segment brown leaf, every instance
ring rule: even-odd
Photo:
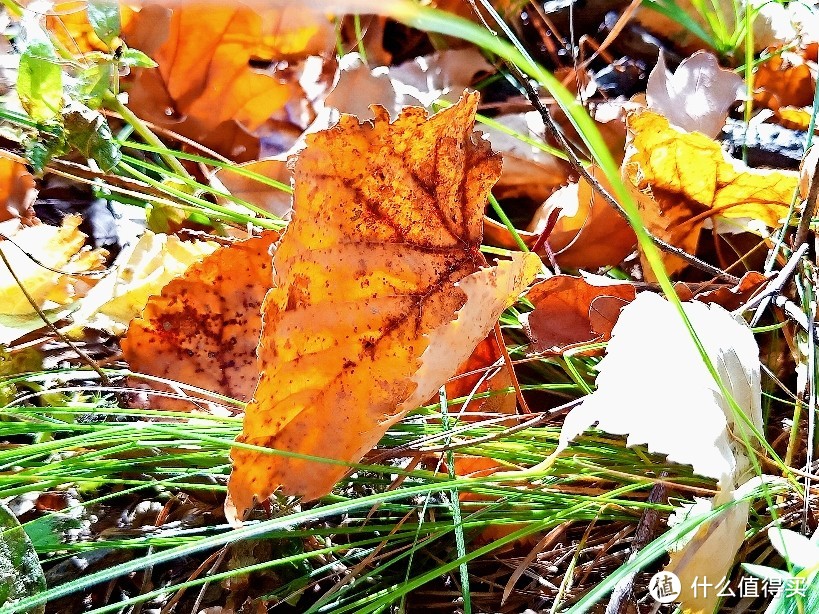
[[[590,269],[618,264],[635,249],[636,237],[629,225],[599,194],[585,179],[581,178],[578,183],[568,185],[556,191],[538,210],[528,230],[537,235],[542,232],[553,210],[558,209],[562,212],[547,240],[560,267]],[[590,167],[590,172],[611,194],[611,186],[597,167]]]
[[[732,287],[722,287],[704,292],[698,292],[694,297],[695,300],[706,303],[717,303],[725,309],[729,311],[735,310],[748,301],[767,281],[767,277],[760,273],[755,271],[745,273],[736,286]]]
[[[167,284],[160,295],[151,297],[140,317],[133,320],[122,342],[124,356],[134,370],[185,383],[242,400],[249,399],[259,374],[256,352],[261,326],[261,302],[272,281],[270,246],[279,236],[274,230],[262,235],[215,251],[200,262],[189,267],[184,275]]]
[[[758,106],[763,106],[777,111],[782,107],[806,107],[812,105],[816,81],[809,66],[798,54],[785,52],[778,55],[774,55],[758,67],[754,77],[754,103]]]
[[[568,349],[593,342],[606,341],[610,338],[612,328],[616,322],[621,308],[635,298],[636,292],[633,285],[625,283],[616,283],[601,285],[593,285],[583,278],[562,275],[552,277],[533,286],[526,297],[536,308],[520,318],[525,332],[532,342],[529,350],[536,353],[550,352],[560,353]]]
[[[446,385],[446,393],[449,400],[466,397],[472,394],[491,393],[489,397],[478,399],[474,398],[464,407],[450,403],[449,410],[454,413],[465,410],[458,418],[462,420],[470,420],[469,414],[477,412],[514,414],[516,409],[516,399],[512,384],[511,374],[502,359],[502,354],[493,331],[476,347],[469,358],[459,366],[456,374]],[[498,393],[504,389],[507,393]]]
[[[695,253],[700,232],[706,219],[718,216],[735,220],[749,219],[769,228],[776,228],[786,216],[791,199],[797,186],[797,175],[791,172],[751,169],[727,156],[718,143],[700,133],[687,133],[673,128],[665,118],[651,111],[631,114],[628,119],[631,141],[622,169],[624,179],[635,195],[645,225],[654,235],[690,253]],[[685,267],[684,260],[664,253],[663,258],[667,270],[671,275]],[[644,265],[644,270],[648,278],[651,270]]]
[[[428,119],[423,109],[407,108],[392,125],[385,109],[377,108],[375,122],[360,124],[355,117],[343,116],[336,128],[310,135],[295,165],[294,216],[276,252],[274,286],[265,299],[263,331],[259,351],[262,373],[253,401],[248,406],[239,442],[354,463],[375,445],[387,428],[410,410],[425,402],[457,369],[539,268],[539,258],[522,256],[492,268],[481,268],[485,261],[479,251],[483,209],[488,191],[500,172],[500,161],[485,141],[472,136],[477,95],[467,95],[457,104]],[[348,467],[235,447],[226,513],[235,520],[257,501],[267,499],[281,484],[283,492],[313,499],[327,494]]]

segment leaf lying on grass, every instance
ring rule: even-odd
[[[4,504],[0,504],[0,606],[10,606],[23,598],[32,596],[46,590],[46,580],[41,567],[38,556],[28,537],[15,516]],[[45,605],[26,611],[30,614],[39,614],[45,611]]]
[[[133,320],[122,343],[123,352],[131,367],[139,371],[182,382],[242,400],[248,400],[259,375],[256,353],[261,325],[261,303],[272,282],[270,247],[279,234],[269,230],[261,236],[219,249],[188,269],[183,276],[173,280],[163,288],[161,295],[151,297],[140,317]]]
[[[700,232],[706,220],[719,216],[736,220],[750,219],[758,230],[777,227],[786,216],[798,181],[796,172],[751,169],[728,157],[717,142],[700,133],[687,133],[676,129],[662,116],[648,110],[630,115],[628,119],[631,141],[622,167],[624,180],[634,191],[646,228],[656,236],[690,253],[695,253]],[[663,260],[669,275],[684,268],[685,263],[676,257],[664,253]]]
[[[709,509],[733,500],[736,489],[749,480],[752,466],[742,441],[752,437],[751,432],[733,412],[697,351],[696,347],[674,306],[657,295],[645,292],[624,308],[616,325],[606,355],[599,365],[598,390],[566,416],[555,455],[567,449],[570,441],[594,424],[604,432],[627,435],[627,445],[647,444],[649,451],[666,454],[671,461],[691,465],[696,473],[717,480],[719,490],[713,501],[702,500],[698,505]],[[762,425],[760,371],[757,345],[749,328],[719,306],[690,302],[682,305],[723,382],[750,422],[758,429]],[[680,576],[683,588],[682,604],[693,612],[712,612],[717,600],[716,591],[696,596],[691,588],[695,577],[721,578],[728,575],[743,539],[748,517],[748,503],[736,504],[709,524],[704,524],[690,542],[680,551],[672,554],[672,562],[668,569]]]
[[[374,122],[362,124],[353,116],[343,116],[336,127],[310,136],[295,165],[294,217],[275,253],[275,285],[265,298],[263,330],[259,350],[262,374],[253,400],[248,406],[239,442],[343,462],[330,464],[235,447],[226,512],[235,522],[257,501],[266,500],[277,488],[312,499],[325,495],[348,469],[343,463],[356,462],[376,444],[387,428],[410,410],[425,402],[456,370],[541,267],[537,256],[523,254],[488,269],[479,250],[486,195],[500,173],[500,161],[486,142],[472,135],[478,96],[473,94],[427,120],[424,109],[408,108],[390,125],[387,111],[378,106]]]

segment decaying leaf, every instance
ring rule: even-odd
[[[636,293],[633,285],[597,277],[584,278],[562,275],[552,277],[533,286],[526,295],[536,309],[520,317],[524,330],[531,341],[530,351],[538,353],[545,352],[560,352],[577,346],[599,341],[607,341],[623,307],[635,299]]]
[[[174,4],[172,11],[147,1],[123,29],[123,37],[131,46],[149,53],[159,65],[158,69],[141,70],[131,91],[130,107],[140,116],[181,133],[238,160],[253,159],[258,151],[257,139],[252,135],[277,113],[286,119],[285,106],[304,98],[295,76],[272,68],[266,71],[254,69],[250,63],[291,61],[334,48],[333,24],[321,13],[296,6],[274,9],[227,4],[195,3]],[[155,46],[160,32],[168,32],[160,47]],[[188,36],[194,30],[197,36]]]
[[[557,221],[547,240],[560,267],[592,269],[620,262],[634,250],[637,240],[630,226],[599,194],[585,179],[581,178],[578,182],[562,187],[549,197],[536,213],[529,227],[530,232],[537,234],[543,232],[552,213],[556,209],[560,211]],[[597,167],[590,167],[590,172],[611,194],[611,186]]]
[[[785,52],[779,54],[775,54],[759,66],[754,77],[754,85],[755,89],[754,100],[755,105],[763,106],[776,111],[783,107],[805,107],[812,105],[816,82],[810,67],[798,54]]]
[[[107,252],[101,249],[91,250],[84,247],[86,235],[78,230],[81,220],[80,216],[66,216],[60,228],[44,224],[21,228],[18,221],[13,220],[0,224],[0,232],[15,242],[0,240],[0,247],[14,272],[39,307],[50,307],[64,305],[85,294],[95,281],[83,278],[82,274],[104,268]],[[29,314],[35,311],[4,263],[0,262],[0,313],[11,315]]]
[[[734,499],[735,490],[749,479],[751,464],[742,441],[754,437],[746,425],[737,417],[706,367],[674,306],[658,295],[645,292],[624,308],[615,327],[604,358],[600,363],[597,390],[566,416],[555,455],[567,448],[571,440],[596,423],[598,429],[609,433],[627,435],[627,445],[647,444],[649,451],[666,454],[671,461],[691,465],[696,473],[718,480],[718,492],[713,501],[700,503],[710,508]],[[749,327],[718,306],[692,302],[682,305],[726,388],[753,425],[759,429],[762,425],[760,371],[757,345]],[[695,597],[691,588],[694,576],[720,578],[727,576],[743,537],[748,517],[748,505],[740,503],[699,530],[689,544],[672,556],[670,570],[680,576],[683,588],[682,604],[693,612],[711,613],[718,598],[715,591]]]
[[[65,332],[78,333],[83,328],[93,328],[106,331],[114,335],[122,335],[132,319],[138,316],[152,295],[159,294],[164,286],[173,279],[182,275],[189,267],[217,249],[219,245],[210,241],[182,241],[174,235],[156,234],[146,230],[138,241],[121,252],[111,267],[111,271],[85,296],[79,308],[73,315],[73,325]]]
[[[714,139],[719,134],[726,120],[730,106],[742,95],[744,84],[743,79],[733,71],[721,68],[715,56],[700,50],[684,60],[673,74],[667,70],[664,55],[661,49],[657,64],[650,74],[647,83],[646,95],[649,108],[663,115],[673,124],[689,132],[698,131]]]
[[[719,216],[733,220],[751,220],[749,225],[759,230],[777,227],[786,216],[789,205],[797,186],[798,177],[794,172],[752,169],[728,157],[718,143],[702,134],[684,132],[676,129],[662,116],[650,111],[630,115],[628,121],[631,137],[630,145],[622,168],[624,178],[635,194],[646,227],[656,236],[690,253],[695,253],[700,232],[706,220]],[[664,254],[664,262],[669,274],[684,269],[685,263],[677,257]]]
[[[221,248],[187,269],[184,275],[167,284],[160,295],[151,297],[141,315],[130,323],[126,337],[122,341],[123,353],[134,370],[182,382],[242,400],[249,399],[259,374],[256,353],[261,325],[261,303],[272,282],[270,246],[279,236],[275,231],[268,231],[261,236]]]
[[[541,265],[537,257],[523,254],[488,269],[479,249],[484,201],[500,170],[500,161],[486,142],[472,135],[477,96],[473,94],[427,120],[424,109],[408,108],[390,125],[387,110],[378,107],[373,123],[360,124],[355,117],[343,116],[335,128],[311,135],[295,166],[294,216],[276,251],[274,286],[263,302],[264,323],[259,352],[262,374],[252,402],[248,405],[239,442],[344,462],[356,462],[376,444],[387,428],[410,410],[425,402],[457,369],[496,322],[498,316],[534,276]],[[325,495],[348,469],[342,464],[330,464],[236,447],[231,454],[235,465],[229,483],[228,517],[239,520],[255,502],[267,499],[278,487],[309,500]]]

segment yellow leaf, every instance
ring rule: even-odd
[[[274,285],[263,305],[264,322],[259,351],[262,374],[253,400],[248,406],[239,442],[335,460],[335,465],[235,447],[226,513],[235,521],[255,502],[267,499],[277,488],[312,499],[325,495],[347,470],[375,445],[389,426],[430,397],[453,374],[495,323],[498,316],[536,274],[540,265],[538,257],[524,254],[488,269],[479,250],[486,194],[500,173],[500,161],[486,142],[472,135],[478,95],[467,95],[456,105],[428,119],[422,108],[407,108],[392,125],[384,108],[375,107],[375,121],[362,124],[353,116],[343,116],[335,128],[311,135],[295,166],[294,217],[276,252]]]
[[[0,230],[14,241],[0,241],[0,249],[8,260],[11,268],[39,307],[43,307],[50,303],[64,305],[83,295],[95,281],[83,279],[81,273],[98,270],[104,267],[107,252],[101,249],[93,250],[84,247],[86,235],[77,230],[82,221],[79,216],[66,216],[60,228],[48,225],[38,225],[15,230],[16,220],[4,223]],[[0,262],[0,314],[27,314],[35,311],[6,266]]]
[[[217,249],[217,243],[204,241],[186,242],[173,235],[156,234],[147,230],[137,242],[119,254],[111,270],[85,297],[78,311],[73,314],[73,325],[66,333],[79,333],[83,327],[104,330],[117,336],[124,333],[130,321],[142,311],[151,295],[158,294],[167,283],[184,273],[189,267]]]
[[[752,169],[728,157],[717,142],[699,133],[687,133],[674,128],[663,116],[647,110],[629,115],[630,145],[622,169],[624,178],[635,194],[645,226],[656,236],[690,253],[695,253],[700,232],[706,220],[718,216],[735,219],[750,219],[770,228],[778,227],[786,216],[799,179],[795,172]],[[677,272],[685,266],[682,260],[666,254],[664,260],[669,273]]]

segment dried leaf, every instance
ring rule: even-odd
[[[751,464],[742,440],[752,436],[749,430],[736,416],[700,357],[687,329],[673,305],[653,293],[642,293],[623,309],[600,365],[596,391],[566,416],[556,453],[569,447],[569,442],[595,423],[601,431],[627,435],[627,445],[646,444],[650,451],[665,454],[671,461],[691,465],[696,473],[718,480],[718,492],[713,502],[703,502],[709,509],[731,500],[736,489],[750,478]],[[682,305],[723,383],[738,405],[756,428],[762,427],[759,351],[750,329],[719,306],[690,302]],[[736,552],[743,540],[748,507],[742,502],[701,529],[689,544],[673,556],[669,569],[679,575],[683,584],[682,604],[693,611],[712,612],[718,598],[715,591],[695,597],[690,587],[695,576],[721,578],[728,574]]]
[[[272,281],[270,246],[279,236],[274,230],[263,235],[219,249],[188,269],[184,275],[167,284],[160,295],[151,297],[141,315],[130,323],[126,337],[122,341],[123,353],[133,369],[172,380],[179,381],[242,400],[249,399],[259,374],[256,353],[261,326],[261,302]]]
[[[8,241],[0,241],[0,247],[14,272],[39,307],[65,305],[85,294],[94,282],[84,278],[79,274],[104,268],[107,252],[101,249],[93,250],[84,247],[86,235],[77,230],[82,221],[79,216],[66,216],[60,228],[41,224],[20,229],[18,221],[11,221],[0,224],[0,232],[13,240],[20,248]],[[35,311],[5,265],[0,262],[0,312],[9,315],[29,314]],[[34,257],[38,262],[31,259],[29,255]]]
[[[646,95],[649,108],[665,116],[669,122],[689,132],[698,131],[714,139],[719,134],[728,115],[729,108],[743,93],[744,83],[741,77],[732,71],[721,68],[715,56],[703,51],[696,52],[681,63],[673,75],[667,70],[664,55],[661,49],[657,64],[650,74],[647,83]]]
[[[343,116],[336,128],[311,135],[295,166],[294,216],[276,252],[274,287],[265,298],[263,334],[258,352],[263,372],[252,402],[248,406],[239,442],[348,462],[357,461],[374,446],[389,426],[425,401],[452,375],[496,322],[497,318],[540,268],[539,258],[522,254],[493,268],[480,268],[485,262],[478,249],[481,238],[481,216],[487,192],[500,172],[500,161],[485,142],[472,135],[478,95],[467,95],[456,105],[428,119],[423,109],[407,108],[392,125],[385,109],[377,108],[374,122],[361,125],[355,117]],[[284,493],[301,495],[309,500],[325,495],[348,468],[344,466],[235,448],[226,513],[235,520],[257,501],[266,499],[281,485]]]
[[[332,23],[323,15],[305,8],[295,7],[254,10],[246,6],[193,3],[174,6],[172,12],[148,3],[124,27],[123,36],[130,46],[147,51],[159,65],[158,69],[141,70],[130,93],[130,107],[140,116],[172,129],[237,159],[252,159],[258,150],[257,138],[250,136],[279,112],[285,118],[285,106],[304,97],[293,73],[255,70],[250,62],[269,62],[291,61],[332,49],[334,42]],[[160,48],[152,54],[149,46],[156,43],[157,31],[169,33]]]
[[[632,284],[612,282],[595,285],[585,278],[560,275],[548,279],[533,286],[527,294],[527,299],[536,307],[533,311],[521,316],[521,322],[527,335],[532,342],[530,352],[561,352],[573,347],[599,341],[607,341],[623,307],[635,299],[636,291]]]
[[[699,133],[686,133],[672,127],[664,117],[649,110],[628,116],[631,138],[630,146],[622,168],[624,178],[634,192],[646,227],[656,236],[690,253],[695,253],[700,232],[705,221],[716,216],[737,220],[750,219],[759,227],[776,228],[786,216],[790,202],[797,185],[797,176],[793,172],[752,169],[726,155],[718,143]],[[680,271],[686,264],[678,258],[664,253],[664,262],[669,273]]]
[[[728,311],[732,311],[738,308],[750,299],[767,281],[767,277],[758,272],[750,271],[743,275],[738,284],[733,287],[720,287],[716,289],[697,293],[694,298],[699,301],[707,304],[716,303]]]
[[[450,399],[449,412],[462,412],[459,416],[459,420],[470,420],[469,414],[474,412],[514,414],[517,404],[510,373],[502,358],[502,354],[493,331],[474,350],[469,358],[458,367],[456,375],[446,384],[447,399]],[[478,399],[472,398],[465,406],[451,403],[453,399],[465,397],[481,393],[490,393],[489,397]],[[498,394],[503,389],[506,393]]]
[[[64,332],[79,334],[82,328],[93,328],[106,331],[114,335],[122,335],[132,319],[138,316],[152,295],[159,294],[164,286],[173,279],[182,275],[189,267],[217,249],[218,244],[208,241],[184,242],[172,235],[155,234],[146,230],[138,241],[121,252],[113,264],[109,273],[86,295],[79,308],[73,315],[73,325]]]
[[[636,237],[630,226],[599,194],[585,179],[581,178],[578,182],[559,189],[538,209],[528,230],[536,234],[542,233],[553,210],[558,209],[560,213],[554,228],[548,238],[548,242],[560,267],[591,269],[619,263],[635,249]],[[590,167],[590,172],[611,194],[611,186],[597,167]]]
[[[812,105],[816,82],[810,67],[798,54],[784,52],[773,56],[757,68],[754,78],[754,102],[756,106],[763,106],[776,111],[783,107],[806,107]]]

